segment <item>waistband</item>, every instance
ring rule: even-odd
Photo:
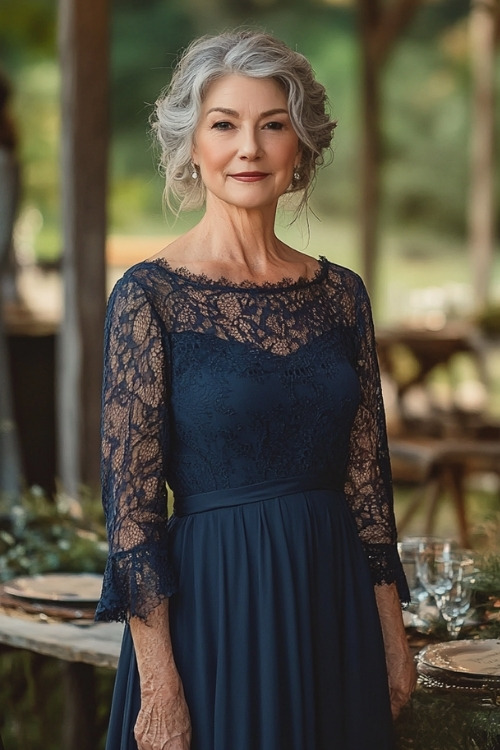
[[[179,516],[184,516],[212,510],[248,504],[313,490],[332,490],[338,492],[343,492],[343,487],[336,486],[331,477],[312,475],[302,475],[293,477],[266,481],[255,484],[217,490],[180,497],[175,496],[174,505],[174,515]]]

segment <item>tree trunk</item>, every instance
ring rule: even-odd
[[[105,258],[108,122],[108,83],[109,13],[107,0],[60,0],[60,51],[62,71],[62,195],[63,217],[63,274],[65,293],[65,309],[59,345],[57,376],[59,439],[59,472],[63,489],[75,498],[82,483],[96,489],[99,483],[99,444],[100,392],[102,365],[102,337],[105,302]]]
[[[494,78],[496,15],[497,11],[495,0],[473,0],[470,19],[470,46],[472,77],[472,118],[469,209],[468,213],[469,227],[469,241],[473,279],[474,300],[476,308],[480,309],[484,307],[488,300],[494,245],[494,111],[494,97],[495,83]]]

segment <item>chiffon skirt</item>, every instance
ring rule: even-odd
[[[180,503],[170,522],[170,549],[179,577],[179,591],[169,601],[173,649],[191,715],[193,734],[191,750],[393,750],[392,723],[382,637],[369,568],[342,491],[318,488],[306,477],[193,496]],[[140,688],[130,631],[126,626],[116,680],[106,750],[138,750],[132,732],[140,705]]]

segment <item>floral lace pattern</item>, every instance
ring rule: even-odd
[[[260,285],[214,280],[171,267],[163,260],[143,262],[129,270],[117,284],[108,304],[103,399],[102,446],[102,483],[110,552],[97,619],[127,619],[131,614],[145,617],[159,602],[176,591],[175,572],[169,562],[166,482],[177,497],[303,474],[329,475],[334,487],[343,487],[371,566],[374,584],[397,582],[402,600],[409,596],[397,552],[390,469],[382,397],[369,299],[359,276],[322,258],[313,278]]]

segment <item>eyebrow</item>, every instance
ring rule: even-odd
[[[206,112],[207,116],[211,113],[216,112],[235,117],[239,117],[239,113],[233,109],[221,107],[213,107]],[[265,118],[277,114],[284,114],[288,115],[288,110],[281,108],[275,108],[262,113],[259,116],[259,118]]]

